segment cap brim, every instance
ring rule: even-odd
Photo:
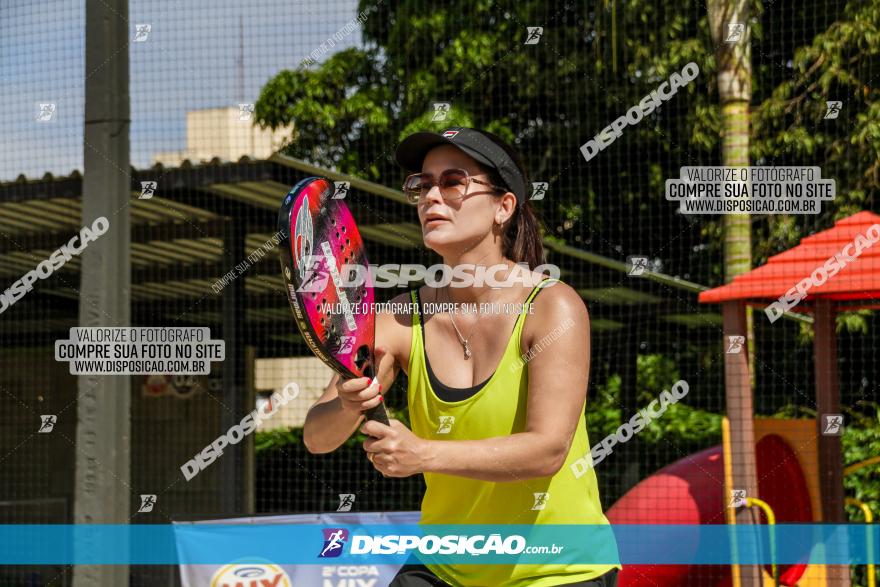
[[[398,145],[395,155],[397,161],[404,169],[416,172],[421,171],[423,162],[429,151],[438,146],[448,144],[457,148],[480,163],[494,169],[494,164],[483,155],[465,146],[456,143],[438,133],[428,132],[417,132],[406,138]]]

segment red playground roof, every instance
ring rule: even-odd
[[[699,293],[699,303],[716,303],[735,300],[770,300],[777,299],[806,279],[807,283],[800,286],[808,291],[807,301],[819,298],[841,301],[862,300],[880,303],[880,215],[867,211],[863,211],[839,221],[831,228],[806,237],[795,247],[769,258],[766,264],[734,278],[733,282]]]

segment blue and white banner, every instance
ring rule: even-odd
[[[345,587],[384,587],[388,585],[402,564],[390,562],[339,561],[343,543],[341,533],[335,543],[331,535],[329,549],[325,541],[306,544],[288,544],[291,550],[306,550],[310,564],[291,564],[288,560],[275,562],[259,556],[251,556],[264,540],[285,539],[270,530],[274,524],[289,539],[294,537],[290,532],[291,526],[329,527],[331,531],[323,530],[322,535],[332,534],[332,527],[368,527],[374,525],[417,525],[420,518],[420,511],[383,513],[337,513],[267,516],[206,521],[193,523],[174,523],[175,535],[180,562],[204,559],[213,548],[228,552],[228,547],[204,539],[214,533],[203,532],[212,527],[228,539],[234,536],[236,530],[225,531],[226,526],[258,526],[267,530],[254,537],[255,541],[242,541],[236,557],[227,564],[180,564],[182,587],[292,587],[296,586]],[[220,539],[225,545],[229,541]]]
[[[418,525],[418,512],[392,513],[348,513],[242,518],[167,525],[0,525],[0,565],[205,565],[217,569],[230,564],[276,565],[285,568],[311,565],[322,575],[324,566],[386,566],[392,569],[413,559],[428,564],[679,564],[702,565],[733,564],[867,564],[880,562],[880,524],[781,524],[773,526],[735,525]]]

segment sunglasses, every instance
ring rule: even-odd
[[[448,169],[441,173],[439,178],[435,179],[432,174],[424,173],[416,173],[407,177],[402,188],[410,204],[417,205],[423,201],[434,186],[437,186],[444,201],[453,201],[462,199],[466,196],[471,182],[489,187],[496,191],[505,192],[510,191],[506,188],[476,179],[468,174],[465,169]]]

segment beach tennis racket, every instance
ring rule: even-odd
[[[342,198],[335,199],[336,185],[324,177],[309,177],[296,184],[283,200],[279,215],[280,250],[282,273],[289,301],[298,328],[312,352],[344,379],[374,376],[376,371],[374,351],[375,333],[374,292],[364,245],[352,215]],[[366,418],[389,424],[384,404],[365,411]],[[364,279],[352,279],[348,267],[361,266],[359,273]]]

